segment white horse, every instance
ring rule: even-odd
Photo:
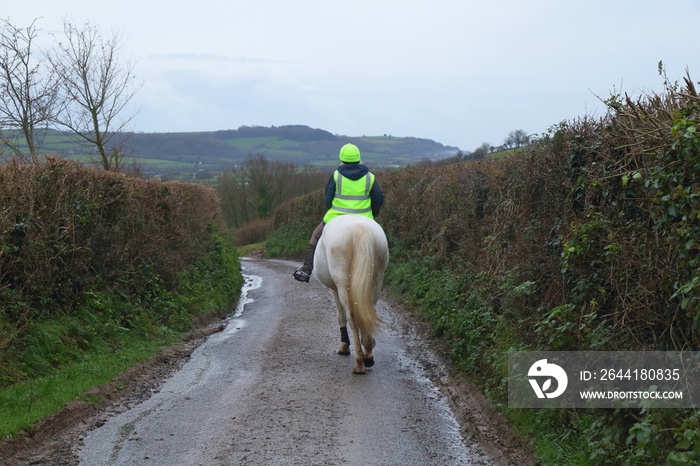
[[[341,334],[341,344],[338,354],[350,355],[350,343],[346,325],[349,321],[355,347],[355,364],[352,372],[359,374],[365,373],[365,367],[370,367],[374,365],[372,350],[375,345],[374,335],[382,322],[377,316],[375,306],[382,288],[385,270],[389,259],[387,239],[383,230],[376,222],[368,217],[359,215],[342,215],[333,219],[325,226],[316,250],[314,261],[314,269],[319,280],[332,291],[336,303]]]

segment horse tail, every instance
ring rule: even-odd
[[[348,303],[350,315],[361,334],[370,336],[378,330],[384,322],[377,316],[375,305],[378,298],[375,294],[377,275],[382,267],[377,267],[376,260],[375,242],[371,229],[364,225],[355,225],[352,232],[351,243],[353,247],[352,260],[350,270],[350,278],[348,284]]]

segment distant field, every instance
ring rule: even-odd
[[[242,127],[237,130],[210,132],[166,133],[129,133],[124,165],[139,164],[141,173],[150,176],[158,176],[178,180],[212,180],[220,173],[244,162],[250,156],[261,155],[271,160],[287,162],[299,165],[310,165],[330,169],[338,164],[337,152],[343,143],[350,142],[357,144],[361,149],[364,161],[374,168],[402,166],[425,159],[436,159],[454,156],[458,148],[448,147],[431,140],[385,136],[354,137],[336,136],[324,131],[297,125],[267,128],[261,127]],[[49,130],[44,138],[41,153],[55,153],[60,156],[92,163],[98,159],[89,153],[91,147],[68,132]],[[19,139],[10,139],[21,150],[27,150]],[[5,156],[11,152],[6,149]]]

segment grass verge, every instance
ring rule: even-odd
[[[465,374],[476,383],[493,405],[505,415],[515,428],[516,435],[531,439],[536,456],[544,464],[564,464],[563,452],[571,446],[558,437],[554,438],[545,434],[552,431],[552,416],[527,410],[508,410],[507,405],[507,349],[518,344],[512,338],[507,317],[495,311],[489,300],[484,278],[464,269],[457,275],[443,268],[430,257],[419,259],[411,258],[409,253],[396,245],[384,280],[392,293],[414,308],[418,315],[430,322],[435,336],[441,339],[451,352],[450,357],[456,369]]]
[[[166,290],[157,276],[152,276],[146,287],[148,295],[126,296],[103,291],[88,293],[79,309],[66,310],[54,318],[28,324],[23,328],[14,345],[3,349],[4,359],[0,364],[5,382],[0,385],[0,439],[12,437],[24,430],[30,430],[38,421],[59,410],[91,388],[105,383],[128,368],[145,360],[192,329],[191,322],[197,316],[211,312],[225,313],[235,305],[242,283],[238,253],[231,238],[217,237],[212,251],[178,276],[177,288]]]
[[[124,340],[120,349],[116,351],[96,351],[83,353],[81,360],[55,371],[50,375],[19,383],[0,390],[0,439],[11,437],[24,430],[28,429],[38,421],[63,408],[67,402],[79,399],[80,395],[93,387],[106,383],[121,372],[134,365],[144,361],[157,352],[162,346],[172,343],[179,338],[175,335],[155,337],[134,336]]]
[[[516,284],[506,279],[499,285],[491,278],[463,268],[458,271],[448,271],[432,257],[417,259],[396,245],[386,276],[386,282],[392,293],[414,307],[417,313],[431,323],[433,331],[448,347],[455,367],[474,381],[494,406],[503,413],[521,437],[530,439],[538,464],[549,465],[627,464],[632,465],[665,464],[697,464],[700,454],[698,427],[699,411],[692,409],[621,410],[599,409],[510,409],[507,402],[508,378],[507,360],[508,350],[532,350],[532,342],[526,342],[518,328],[529,328],[533,325],[515,314],[510,303],[526,297],[532,291],[528,282]]]

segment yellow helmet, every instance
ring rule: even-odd
[[[348,143],[343,146],[340,150],[339,154],[339,158],[341,162],[350,163],[356,163],[361,161],[360,150],[354,144]]]

